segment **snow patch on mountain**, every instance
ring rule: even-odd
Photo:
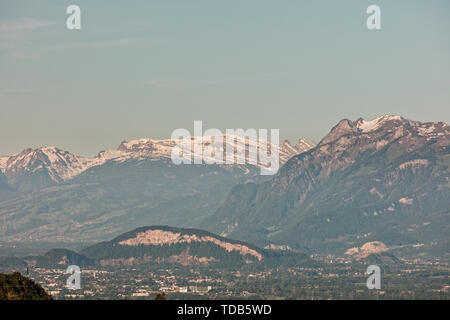
[[[305,152],[315,147],[316,145],[316,143],[309,139],[305,138],[301,139],[299,139],[295,146],[296,149],[301,152]]]
[[[241,136],[225,134],[219,139],[214,136],[202,136],[176,140],[168,139],[163,140],[145,139],[132,140],[128,142],[124,141],[121,143],[117,150],[103,151],[99,153],[97,162],[110,161],[122,162],[131,159],[136,159],[140,160],[149,159],[153,160],[166,159],[171,159],[173,149],[178,146],[185,150],[190,150],[190,152],[181,155],[184,159],[188,159],[189,162],[197,160],[201,161],[214,162],[216,157],[227,161],[227,155],[231,157],[232,161],[237,164],[248,164],[260,167],[264,166],[258,161],[258,150],[263,147],[269,151],[278,148],[280,159],[280,163],[283,164],[293,156],[308,150],[316,145],[312,141],[305,139],[300,139],[298,143],[300,147],[294,147],[286,141],[282,146],[277,146],[267,141],[255,141]]]
[[[251,255],[255,257],[260,261],[263,259],[263,255],[256,250],[242,244],[233,243],[210,236],[200,236],[193,234],[182,234],[179,232],[174,232],[155,229],[157,230],[148,230],[143,232],[139,232],[135,237],[120,241],[119,244],[123,246],[132,246],[153,245],[157,246],[170,245],[174,245],[182,243],[186,243],[190,244],[195,242],[199,243],[203,242],[208,243],[212,243],[223,248],[228,252],[235,251],[239,252],[242,255]]]
[[[381,127],[384,123],[388,121],[403,120],[403,118],[399,116],[391,115],[384,115],[368,121],[363,119],[359,119],[357,122],[357,127],[364,132],[369,132],[374,131]]]

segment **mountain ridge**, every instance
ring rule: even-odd
[[[171,159],[173,148],[180,143],[184,143],[183,140],[162,139],[158,140],[146,138],[136,140],[122,141],[116,150],[100,151],[94,158],[79,156],[55,147],[42,147],[34,149],[28,148],[15,155],[0,157],[0,170],[7,178],[10,185],[15,187],[22,191],[30,191],[70,180],[91,168],[103,165],[109,161],[120,162],[135,160],[158,160]],[[228,143],[232,140],[238,156],[235,163],[245,163],[258,167],[262,167],[261,163],[245,159],[239,160],[241,148],[248,150],[251,145],[258,149],[262,143],[270,143],[266,141],[256,142],[237,136],[223,134],[223,139]],[[314,146],[314,142],[308,139],[300,139],[294,147],[287,141],[278,148],[282,165],[292,156],[305,151]],[[203,154],[206,147],[211,144],[212,137],[192,137],[192,143],[202,143],[201,154],[196,154],[194,148],[187,157],[194,159],[198,158],[203,159]],[[35,180],[36,186],[32,185]]]
[[[276,245],[288,245],[298,250],[332,252],[341,254],[352,245],[361,245],[363,234],[375,229],[366,241],[383,241],[387,238],[390,246],[414,245],[425,241],[427,245],[417,247],[431,249],[432,243],[446,241],[448,225],[450,166],[449,155],[450,127],[444,123],[423,123],[396,116],[382,116],[369,121],[343,119],[315,147],[290,159],[271,180],[258,184],[247,184],[233,188],[224,204],[204,222],[203,227],[211,226],[212,231],[255,243],[264,246],[274,241]],[[424,229],[435,230],[425,234]],[[423,227],[411,227],[420,223]],[[416,228],[417,232],[408,230]]]

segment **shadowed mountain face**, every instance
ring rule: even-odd
[[[313,149],[290,159],[272,180],[259,184],[251,183],[235,187],[225,202],[212,217],[207,219],[203,226],[214,232],[263,245],[271,243],[288,245],[296,249],[320,252],[344,253],[347,249],[372,241],[381,241],[389,247],[411,255],[422,253],[446,254],[449,242],[450,202],[450,154],[449,150],[450,127],[443,123],[421,123],[394,116],[385,116],[369,121],[359,119],[355,121],[343,120]]]
[[[54,147],[43,147],[38,149],[27,149],[16,155],[5,157],[0,157],[0,168],[4,173],[8,179],[9,184],[19,191],[26,192],[36,190],[62,182],[71,178],[79,174],[97,162],[84,157],[80,157]]]

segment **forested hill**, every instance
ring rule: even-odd
[[[9,274],[0,273],[0,300],[52,300],[52,298],[40,285],[36,283],[32,280],[24,276],[17,272]]]

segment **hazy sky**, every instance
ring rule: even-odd
[[[100,150],[116,148],[121,141],[144,137],[169,138],[175,128],[193,129],[193,120],[203,120],[205,128],[279,128],[281,138],[293,141],[302,136],[318,141],[341,119],[371,118],[384,114],[397,114],[414,120],[450,122],[450,0],[414,0],[366,0],[292,1],[236,0],[84,1],[38,1],[0,0],[0,154],[14,154],[26,148],[53,145],[80,155],[94,155]],[[381,6],[381,31],[369,31],[366,26],[366,9],[371,3]],[[77,3],[81,8],[81,30],[67,30],[66,25],[66,6]]]

